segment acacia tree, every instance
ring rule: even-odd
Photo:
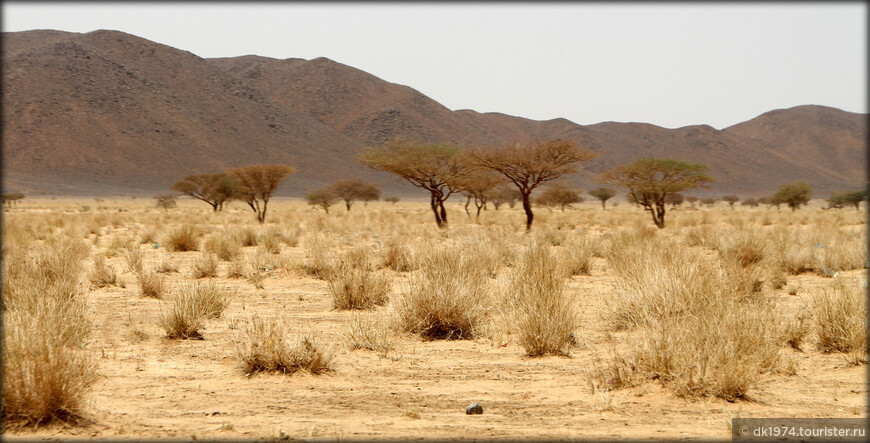
[[[468,165],[468,170],[466,174],[457,181],[457,186],[462,195],[466,196],[465,210],[470,218],[470,213],[468,207],[473,199],[476,209],[476,219],[478,219],[481,211],[489,200],[494,197],[494,191],[504,180],[498,175],[491,171],[482,169],[476,169]]]
[[[714,181],[712,177],[706,175],[706,165],[689,163],[673,159],[643,158],[633,163],[615,168],[605,172],[600,177],[601,181],[615,184],[628,188],[631,197],[650,212],[656,226],[664,229],[665,205],[665,199],[669,195],[689,189],[699,187],[705,187],[708,182]]]
[[[369,149],[358,156],[358,160],[369,167],[391,173],[407,181],[413,186],[427,190],[430,194],[430,206],[434,214],[436,223],[439,228],[447,228],[447,215],[444,203],[451,195],[459,190],[458,182],[469,170],[460,159],[461,148],[449,145],[433,144],[416,144],[403,141],[391,141],[381,147]]]
[[[165,212],[169,208],[173,208],[177,206],[176,202],[177,194],[162,194],[154,197],[156,201],[155,203],[157,207],[163,208]]]
[[[174,184],[171,189],[183,194],[205,202],[212,206],[214,212],[221,210],[225,201],[235,198],[240,198],[243,194],[242,183],[238,178],[225,172],[220,173],[192,175]]]
[[[812,189],[809,184],[802,182],[795,182],[783,185],[782,185],[774,196],[772,197],[773,201],[786,204],[791,208],[793,212],[802,205],[808,203],[812,195]]]
[[[592,196],[600,200],[602,205],[602,210],[606,210],[606,201],[615,196],[616,195],[616,191],[610,188],[600,187],[587,192]]]
[[[334,183],[329,187],[332,193],[339,199],[344,200],[347,211],[350,211],[353,202],[357,200],[366,201],[379,200],[381,192],[375,184],[371,184],[365,183],[360,180],[342,180]]]
[[[524,211],[526,215],[526,231],[530,232],[534,216],[532,210],[530,195],[533,190],[542,184],[559,178],[566,174],[575,172],[574,163],[595,158],[598,154],[592,151],[579,148],[574,142],[562,140],[538,141],[525,144],[517,144],[490,150],[478,150],[469,154],[475,165],[492,170],[504,176],[516,186],[520,193]]]
[[[537,203],[547,206],[559,206],[563,212],[566,207],[567,207],[574,203],[582,202],[583,200],[578,191],[570,187],[567,183],[561,182],[554,182],[546,187],[537,199]]]
[[[833,192],[828,200],[829,208],[841,208],[846,205],[854,205],[856,209],[860,209],[860,203],[867,199],[867,191],[854,191],[850,192],[846,191]]]
[[[328,215],[328,208],[341,199],[335,192],[331,186],[329,187],[324,187],[307,193],[304,198],[311,206],[320,206]]]
[[[294,172],[294,168],[287,165],[274,164],[272,165],[252,165],[229,170],[228,172],[238,178],[243,186],[242,197],[251,208],[257,215],[259,223],[264,223],[266,215],[268,202],[279,185],[286,177]]]
[[[741,203],[741,205],[746,206],[748,206],[754,208],[758,206],[759,206],[759,201],[758,201],[753,198],[745,198]]]
[[[491,191],[490,200],[497,211],[502,204],[507,203],[512,208],[514,207],[517,200],[521,198],[521,194],[515,187],[508,183],[503,183]]]
[[[727,202],[732,210],[734,209],[734,204],[739,201],[740,201],[739,197],[735,195],[726,195],[721,198],[721,200]]]
[[[12,207],[17,201],[25,198],[25,194],[18,192],[12,193],[6,193],[2,194],[2,201],[6,203],[8,207]]]

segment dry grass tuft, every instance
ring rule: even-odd
[[[348,346],[351,350],[364,349],[375,351],[382,357],[386,358],[389,352],[395,349],[395,345],[392,332],[389,327],[385,325],[385,319],[381,318],[364,318],[355,314],[349,322],[345,337]]]
[[[398,272],[406,272],[415,270],[419,267],[412,249],[408,246],[406,242],[398,238],[392,237],[386,241],[383,254],[384,254],[383,261],[385,266]]]
[[[508,288],[508,300],[515,313],[516,322],[515,326],[519,342],[529,356],[535,357],[547,355],[566,355],[573,341],[573,332],[579,324],[575,298],[565,293],[564,271],[560,266],[556,257],[545,244],[535,242],[526,248],[516,267],[512,269],[510,282]]]
[[[457,247],[440,247],[423,259],[420,270],[416,273],[410,275],[408,288],[395,300],[395,311],[398,316],[398,324],[401,329],[411,333],[417,334],[426,339],[470,339],[475,337],[487,317],[486,310],[490,297],[486,283],[486,270],[473,265],[481,262],[468,257],[474,251],[464,251]]]
[[[849,362],[853,364],[867,363],[867,342],[866,331],[868,316],[866,301],[866,284],[847,284],[837,278],[829,288],[824,288],[813,297],[812,309],[815,319],[815,327],[818,338],[818,348],[824,352],[837,352],[846,354]]]
[[[202,252],[194,262],[191,270],[193,278],[200,279],[198,278],[217,277],[217,259],[214,254],[207,252]]]
[[[203,240],[203,250],[216,256],[219,260],[230,261],[237,257],[241,254],[241,245],[232,235],[224,233],[214,233]]]
[[[367,248],[361,247],[349,250],[338,262],[326,279],[328,283],[328,290],[333,299],[334,309],[371,309],[376,306],[383,305],[388,301],[391,288],[391,279],[383,273],[372,270],[374,260]]]
[[[142,251],[138,249],[127,249],[124,253],[125,260],[129,271],[134,274],[138,275],[142,274],[143,270],[143,257],[144,255]]]
[[[165,242],[168,249],[173,252],[181,252],[198,250],[199,238],[200,236],[196,229],[191,225],[183,225],[171,229],[167,234]]]
[[[109,286],[114,286],[118,285],[118,277],[116,272],[113,267],[106,265],[105,256],[101,255],[97,255],[94,259],[94,264],[91,272],[88,277],[93,286],[97,288],[101,288]]]
[[[291,346],[287,339],[287,326],[283,320],[265,320],[255,315],[245,327],[236,341],[236,353],[246,374],[256,374],[262,372],[280,372],[285,374],[303,370],[313,374],[320,374],[331,370],[333,355],[330,350],[324,349],[316,343],[310,335],[303,336],[298,342]]]
[[[140,295],[146,297],[162,299],[164,297],[166,290],[166,282],[164,277],[151,270],[144,271],[136,276]]]
[[[167,336],[172,339],[202,339],[200,329],[203,328],[205,319],[220,317],[229,303],[229,295],[223,290],[217,287],[213,282],[205,283],[198,283],[181,286],[178,293],[172,296],[163,307],[159,322],[166,332]]]

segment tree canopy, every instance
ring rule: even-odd
[[[616,191],[610,188],[600,187],[587,192],[592,196],[601,201],[603,210],[606,210],[606,201],[615,196],[616,195]]]
[[[601,174],[599,178],[603,182],[615,184],[628,188],[630,196],[642,206],[649,211],[656,226],[660,228],[664,228],[665,206],[665,200],[667,196],[689,189],[705,186],[715,180],[706,174],[706,165],[689,163],[678,160],[665,158],[641,158],[633,163],[617,167]]]
[[[235,198],[241,198],[244,194],[242,182],[237,177],[224,172],[219,173],[191,175],[173,185],[172,189],[183,194],[205,202],[212,206],[213,211],[221,210],[223,205],[227,200]]]
[[[787,184],[781,185],[776,194],[772,197],[772,201],[776,204],[777,202],[786,204],[794,211],[802,205],[804,205],[808,203],[812,195],[812,189],[810,185],[804,182],[795,182]]]
[[[369,167],[391,173],[419,188],[428,190],[430,194],[430,205],[435,216],[437,226],[443,228],[447,227],[447,214],[443,202],[460,189],[460,180],[468,171],[468,166],[460,159],[461,147],[441,144],[417,144],[404,141],[391,141],[380,147],[370,148],[358,156],[358,160]]]
[[[540,185],[576,171],[575,164],[579,162],[595,158],[598,154],[590,150],[579,148],[574,142],[565,140],[552,140],[548,141],[536,141],[523,144],[515,144],[487,150],[479,149],[470,154],[471,161],[474,165],[492,170],[502,175],[515,185],[520,192],[526,217],[526,230],[530,232],[533,220],[533,215],[530,197],[531,192]]]
[[[253,165],[232,169],[228,172],[238,178],[244,187],[242,197],[256,214],[259,222],[264,223],[267,210],[267,206],[270,199],[280,183],[289,175],[294,172],[294,168],[288,165],[275,164],[271,165]]]

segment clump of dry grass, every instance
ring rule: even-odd
[[[391,282],[389,277],[380,272],[373,271],[373,258],[366,247],[353,248],[343,256],[326,279],[328,283],[328,290],[333,299],[334,309],[370,309],[376,306],[385,304],[388,300],[391,287]]]
[[[36,426],[56,421],[72,422],[83,414],[85,396],[96,379],[96,365],[91,355],[81,349],[91,330],[87,305],[80,292],[78,284],[82,274],[82,262],[88,251],[84,243],[61,234],[58,238],[48,237],[45,244],[34,247],[22,247],[4,248],[3,302],[4,320],[2,343],[3,360],[2,381],[3,389],[0,413],[4,429],[16,426]]]
[[[331,370],[333,355],[331,351],[322,347],[309,335],[305,335],[292,345],[287,338],[287,324],[282,320],[265,320],[255,315],[245,326],[240,335],[236,340],[236,353],[246,374],[256,374],[262,372],[280,372],[286,374],[304,370],[313,374],[320,374]]]
[[[108,286],[116,286],[118,283],[118,277],[116,272],[113,267],[107,265],[105,261],[105,256],[101,255],[97,255],[94,259],[94,264],[91,272],[88,277],[94,287],[101,288]]]
[[[204,251],[215,255],[219,260],[230,261],[237,257],[241,254],[241,245],[232,235],[221,232],[217,232],[207,236],[203,242],[203,249]]]
[[[158,265],[155,270],[156,272],[161,273],[178,273],[179,271],[178,265],[173,262],[169,260],[163,259]]]
[[[812,309],[815,319],[815,328],[818,339],[818,348],[823,352],[837,352],[846,354],[848,361],[853,364],[859,364],[867,361],[867,343],[866,330],[868,318],[868,313],[866,303],[866,284],[846,284],[843,280],[836,279],[830,287],[824,288],[813,297]]]
[[[161,299],[164,297],[166,290],[166,282],[164,277],[151,270],[147,270],[136,275],[140,296]]]
[[[375,351],[382,357],[387,357],[388,353],[395,349],[395,344],[391,330],[386,324],[386,319],[382,318],[364,318],[360,316],[354,315],[349,322],[345,335],[345,339],[348,346],[351,350],[364,349]]]
[[[303,272],[309,275],[325,280],[335,267],[335,260],[331,253],[334,243],[317,234],[306,238],[305,245],[307,252],[307,258],[300,266]]]
[[[200,236],[196,229],[191,225],[181,225],[170,230],[167,234],[165,242],[167,248],[171,251],[176,252],[193,251],[198,250],[199,238]]]
[[[127,249],[124,253],[125,260],[129,271],[136,275],[142,274],[143,270],[143,252],[138,249],[134,249],[130,248],[132,249]]]
[[[471,339],[477,335],[487,316],[486,310],[490,297],[486,283],[486,270],[473,265],[481,262],[470,259],[459,247],[439,247],[423,259],[419,271],[409,276],[408,288],[395,300],[394,308],[398,318],[398,324],[401,329],[411,333],[417,334],[426,339]]]
[[[526,248],[517,265],[512,269],[510,282],[508,288],[508,300],[515,313],[515,327],[520,345],[525,349],[527,355],[534,357],[548,355],[566,355],[573,340],[572,334],[578,325],[579,321],[574,297],[564,291],[564,271],[559,265],[557,258],[545,244],[534,242]]]
[[[174,294],[163,307],[159,322],[166,332],[167,337],[174,339],[202,339],[200,329],[203,329],[205,318],[218,318],[229,304],[229,295],[223,290],[217,287],[213,282],[203,284],[199,283],[181,286],[178,293]]]
[[[193,278],[200,279],[198,278],[217,277],[217,260],[214,254],[207,252],[202,252],[194,262],[191,270]]]
[[[797,350],[801,350],[800,346],[810,329],[810,324],[808,320],[808,315],[801,313],[796,316],[781,320],[780,326],[782,341],[791,348]]]
[[[597,253],[597,243],[586,237],[579,240],[574,239],[567,242],[561,251],[560,264],[565,270],[568,276],[581,275],[591,275],[593,258]]]
[[[231,260],[227,268],[227,278],[245,278],[246,272],[247,262],[241,257],[243,256],[239,256]]]
[[[237,243],[244,247],[251,246],[258,246],[257,235],[255,230],[249,227],[244,227],[238,229],[233,232],[233,235]]]
[[[414,270],[418,268],[417,262],[412,250],[405,241],[396,237],[391,237],[385,242],[383,256],[384,265],[389,268],[399,272],[406,272]]]
[[[644,241],[621,238],[622,257],[611,255],[618,279],[612,292],[602,300],[604,317],[617,329],[636,329],[635,343],[626,355],[617,356],[604,372],[611,384],[622,385],[633,383],[634,378],[659,379],[680,396],[714,396],[729,400],[745,397],[760,375],[775,368],[777,363],[780,332],[771,306],[761,297],[753,294],[754,286],[734,281],[734,272],[744,270],[736,260],[724,267],[698,250],[690,249],[676,242],[662,238]]]

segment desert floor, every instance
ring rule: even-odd
[[[633,387],[604,391],[593,387],[592,374],[630,341],[630,332],[612,330],[601,317],[599,299],[610,291],[615,278],[604,257],[593,257],[590,275],[571,276],[566,290],[577,296],[581,322],[575,333],[579,340],[568,356],[527,357],[510,333],[496,330],[473,340],[427,341],[409,334],[394,333],[393,348],[383,353],[346,346],[347,326],[353,317],[383,319],[385,307],[372,311],[335,311],[327,283],[301,270],[320,234],[331,253],[366,244],[378,255],[387,236],[406,236],[421,249],[420,237],[436,242],[493,230],[517,248],[524,244],[523,217],[520,207],[484,210],[478,223],[466,215],[458,200],[449,202],[450,228],[438,233],[426,202],[356,203],[349,213],[341,204],[332,207],[329,214],[294,200],[273,200],[265,226],[260,227],[248,207],[235,202],[218,214],[202,202],[181,200],[175,209],[158,210],[150,199],[73,199],[25,199],[4,213],[4,225],[27,223],[42,216],[81,220],[91,250],[81,282],[95,326],[86,347],[97,361],[99,378],[89,393],[84,423],[7,430],[3,439],[294,439],[310,440],[455,439],[730,439],[732,417],[867,417],[867,365],[850,365],[841,354],[819,352],[811,331],[798,351],[785,347],[780,351],[796,368],[794,375],[780,371],[763,374],[746,399],[679,398],[655,379]],[[206,321],[202,340],[170,340],[157,323],[164,301],[139,295],[135,277],[126,264],[122,248],[110,253],[115,238],[124,238],[123,247],[142,250],[146,268],[171,261],[180,271],[165,273],[170,290],[193,280],[190,270],[201,251],[168,252],[161,235],[182,223],[197,225],[205,234],[244,225],[256,231],[279,230],[296,239],[282,243],[259,290],[246,278],[227,278],[228,261],[219,261],[217,278],[205,278],[234,293],[221,318]],[[334,354],[333,371],[317,375],[306,373],[245,375],[235,354],[239,326],[255,315],[288,319],[295,334],[310,333]],[[795,212],[763,208],[730,208],[720,203],[716,208],[676,209],[668,213],[669,226],[657,235],[680,235],[694,225],[741,225],[769,217],[768,223],[811,224],[824,217],[838,217],[857,232],[865,230],[864,210],[823,211],[815,206]],[[647,214],[624,202],[603,212],[599,203],[586,202],[564,211],[537,208],[533,235],[600,236],[617,229],[648,229],[652,224]],[[812,272],[788,276],[784,287],[763,289],[785,316],[805,308],[812,293],[833,280]],[[126,286],[91,287],[86,272],[97,254],[107,254],[107,264],[116,270]],[[392,278],[392,295],[403,291],[410,273],[386,270]],[[838,278],[866,282],[866,268],[841,271]],[[466,415],[465,408],[474,401],[483,405],[483,415]],[[139,235],[151,229],[155,240],[139,244]],[[253,258],[259,247],[247,245],[242,251]]]

